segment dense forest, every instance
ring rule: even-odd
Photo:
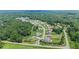
[[[32,24],[28,23],[29,22],[26,23],[19,20],[14,19],[17,17],[10,15],[1,15],[0,18],[0,40],[9,40],[13,42],[22,42],[22,38],[25,36],[27,36],[31,35],[31,32]]]

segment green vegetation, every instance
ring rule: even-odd
[[[1,42],[1,39],[0,42],[0,48],[3,48],[4,44],[4,43]]]
[[[36,19],[47,22],[48,23],[54,26],[53,31],[57,33],[58,34],[62,33],[63,28],[66,27],[67,29],[66,30],[70,38],[70,47],[73,48],[79,48],[79,13],[75,13],[73,10],[73,13],[66,13],[60,14],[62,13],[56,14],[52,14],[52,12],[50,13],[37,13],[29,15],[28,13],[28,17],[32,19]],[[59,26],[57,24],[59,23],[60,26],[62,26],[62,28],[58,27],[55,26]],[[57,39],[53,41],[53,42],[55,41],[58,40],[57,41],[60,39]],[[31,18],[31,16],[32,16],[32,17]],[[57,42],[55,42],[55,43],[56,43]],[[73,46],[72,47],[72,45],[73,45]]]
[[[3,20],[3,26],[0,26],[1,27],[0,30],[0,39],[3,40],[8,40],[14,42],[22,42],[23,37],[28,36],[32,35],[31,34],[31,32],[32,24],[28,23],[29,22],[26,23],[18,20],[12,19],[10,20],[9,20],[5,22]]]
[[[64,34],[65,33],[57,34],[54,32],[52,32],[52,38],[51,36],[52,42],[48,43],[49,42],[42,42],[41,40],[41,45],[45,45],[48,46],[46,45],[51,46],[55,46],[53,45],[57,46],[61,45],[65,45],[65,41]]]
[[[40,48],[45,49],[44,47],[32,46],[25,45],[13,44],[7,44],[9,43],[5,44],[4,45],[2,48],[3,49],[42,49]],[[47,49],[49,49],[48,47]]]
[[[26,46],[16,45],[16,46],[12,44],[8,44],[7,42],[7,44],[3,44],[2,41],[7,41],[19,43],[24,43],[35,44],[35,43],[37,39],[37,38],[34,37],[36,36],[38,37],[43,36],[39,33],[42,33],[43,31],[39,29],[41,29],[40,26],[35,26],[31,23],[29,22],[22,21],[18,19],[15,18],[18,18],[23,17],[28,19],[26,20],[37,20],[41,21],[40,25],[42,22],[46,22],[47,23],[44,27],[44,24],[41,25],[45,28],[45,31],[46,29],[45,36],[49,34],[49,35],[51,34],[52,38],[51,37],[52,42],[45,42],[41,40],[40,39],[40,44],[43,45],[50,46],[57,45],[57,46],[59,45],[64,46],[62,45],[66,45],[65,38],[64,38],[65,36],[63,32],[64,29],[66,29],[67,36],[69,37],[68,40],[71,48],[79,48],[79,13],[76,13],[74,10],[73,12],[67,11],[69,12],[65,11],[62,13],[60,10],[59,13],[55,13],[58,11],[49,11],[45,12],[41,11],[43,12],[28,12],[24,13],[26,12],[22,13],[8,13],[0,14],[0,48],[40,48],[38,47],[32,47]],[[47,34],[48,30],[46,26],[48,24],[50,25],[52,30],[51,33],[48,33]],[[37,35],[37,33],[38,31],[39,35]],[[32,27],[34,26],[34,28]]]

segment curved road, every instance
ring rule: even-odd
[[[64,48],[69,49],[70,48],[67,35],[66,30],[66,28],[64,29],[63,30],[65,37],[64,37],[66,42],[66,46],[45,46],[32,44],[19,43],[11,43],[14,44],[18,44],[25,45],[38,46],[42,47],[46,47],[50,48],[48,47],[53,48]],[[44,30],[43,37],[45,36],[45,28],[41,25],[37,23],[34,23],[32,22],[34,24],[42,26],[43,30]],[[23,18],[16,18],[19,19],[25,22],[29,22]],[[10,43],[12,42],[7,42]],[[39,43],[39,42],[38,41],[38,43]],[[30,22],[30,23],[31,23],[31,22]]]
[[[12,42],[6,41],[1,41],[4,43],[16,44],[29,46],[34,46],[47,48],[52,48],[56,49],[54,48],[61,49],[69,49],[70,48],[67,36],[67,32],[66,34],[65,30],[63,30],[64,34],[65,34],[66,46],[46,46],[33,44],[21,43]]]

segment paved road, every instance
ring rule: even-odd
[[[66,46],[67,49],[71,48],[70,47],[68,40],[67,34],[65,28],[63,31],[65,36]]]
[[[40,40],[44,39],[45,37],[45,29],[42,24],[44,22],[42,22],[38,20],[27,20],[24,18],[16,18],[22,20],[24,22],[29,22],[35,26],[37,26],[42,27],[43,31],[42,36],[42,38],[37,40],[35,44],[39,45],[40,44]]]
[[[67,46],[47,46],[43,45],[45,46],[41,45],[33,44],[21,43],[12,42],[6,41],[1,41],[4,43],[16,44],[29,46],[34,46],[39,47],[48,48],[61,49],[69,49],[70,48],[67,36],[67,32],[66,34],[65,30],[63,30],[65,35],[66,45]]]
[[[57,47],[59,46],[46,46],[33,44],[21,43],[12,42],[6,41],[1,41],[4,43],[15,44],[28,46],[33,46],[46,48],[52,48],[56,49],[54,48],[58,49],[62,49],[63,48],[64,49],[66,47],[61,46]]]
[[[38,43],[40,44],[35,45],[36,44],[30,44],[18,43],[12,43],[14,44],[18,44],[25,45],[38,46],[44,47],[57,48],[65,48],[69,49],[70,48],[67,35],[66,30],[65,32],[66,29],[63,30],[65,36],[66,46],[46,46],[38,45],[41,44],[39,42],[41,41],[37,41],[37,43]],[[45,28],[40,24],[43,22],[38,21],[41,23],[36,23],[38,22],[33,20],[31,21],[26,20],[23,18],[21,18],[19,19],[25,22],[29,22],[35,25],[38,25],[42,27],[44,31],[43,34],[43,39],[45,36]]]

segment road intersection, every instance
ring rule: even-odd
[[[45,38],[46,30],[48,30],[50,25],[44,22],[37,20],[30,20],[32,19],[27,20],[26,18],[21,17],[19,18],[15,18],[18,19],[24,22],[29,22],[35,26],[38,26],[42,28],[43,29],[42,38],[38,37],[35,38],[39,38],[36,42],[35,44],[29,44],[21,43],[17,43],[7,42],[10,43],[15,44],[28,45],[35,46],[46,47],[50,48],[48,47],[53,48],[59,48],[66,49],[70,49],[70,48],[67,35],[66,30],[67,29],[63,29],[64,35],[65,40],[66,44],[65,46],[44,46],[40,45],[40,40],[44,39]],[[46,28],[46,26],[47,26],[47,27]],[[50,33],[50,35],[51,35],[51,34]]]

